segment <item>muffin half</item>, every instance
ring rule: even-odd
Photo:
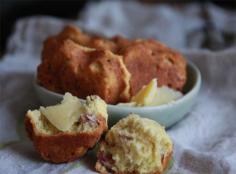
[[[103,174],[109,173],[124,174],[161,174],[166,169],[168,164],[171,159],[173,147],[172,143],[170,139],[166,133],[164,128],[156,122],[152,120],[146,118],[142,118],[134,114],[132,114],[125,118],[124,118],[111,128],[106,135],[105,140],[100,143],[99,149],[97,155],[97,160],[95,168],[99,172]]]
[[[82,156],[86,153],[88,149],[93,147],[97,142],[100,138],[103,132],[107,130],[107,114],[106,103],[101,99],[97,96],[91,96],[87,97],[85,103],[81,103],[79,99],[73,96],[69,93],[66,93],[61,103],[53,106],[46,107],[42,107],[38,110],[30,110],[26,113],[25,122],[25,126],[29,137],[33,142],[36,149],[43,159],[49,161],[56,163],[61,163],[71,161],[78,158]]]

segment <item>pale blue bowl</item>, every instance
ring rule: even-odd
[[[184,96],[178,100],[171,103],[159,106],[143,107],[138,107],[122,106],[112,105],[108,104],[109,124],[110,126],[116,123],[119,119],[126,117],[130,113],[134,113],[144,117],[149,118],[158,122],[167,128],[171,126],[180,120],[189,112],[190,112],[198,93],[201,85],[201,76],[200,72],[196,66],[192,63],[188,61],[187,70],[187,82],[184,88]],[[48,90],[38,85],[35,79],[34,83],[35,89],[39,99],[44,106],[52,105],[58,103],[63,99],[63,95]]]

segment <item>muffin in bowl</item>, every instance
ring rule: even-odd
[[[81,103],[79,99],[73,96],[69,93],[66,93],[61,103],[53,106],[46,107],[42,107],[38,110],[30,110],[26,113],[25,120],[25,127],[29,137],[32,140],[37,151],[43,159],[55,163],[61,163],[71,161],[76,159],[82,156],[86,153],[88,149],[93,147],[97,142],[100,138],[103,132],[107,130],[107,114],[106,103],[101,99],[97,96],[88,96],[85,103]]]
[[[69,92],[78,97],[84,99],[89,95],[98,95],[109,104],[116,104],[122,102],[127,102],[141,90],[143,86],[147,85],[152,79],[157,78],[159,86],[167,86],[176,90],[182,91],[187,79],[186,67],[187,67],[185,58],[181,53],[153,39],[142,39],[138,38],[133,40],[117,36],[110,38],[83,33],[79,28],[71,26],[67,26],[59,33],[46,39],[43,45],[42,56],[41,62],[37,69],[37,84],[51,91],[62,94],[66,92]]]
[[[99,148],[97,154],[97,160],[95,168],[99,172],[103,174],[112,173],[121,174],[119,173],[126,174],[134,173],[141,174],[161,174],[167,168],[168,164],[172,157],[173,145],[171,140],[166,133],[164,128],[156,122],[152,120],[146,118],[142,118],[134,114],[130,114],[129,116],[122,119],[109,130],[106,135],[104,140],[100,143]]]

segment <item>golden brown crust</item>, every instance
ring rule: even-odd
[[[75,27],[71,25],[69,25],[65,27],[56,37],[60,39],[60,40],[69,39],[83,46],[89,46],[89,45],[91,41],[91,36],[87,34],[82,32],[78,27]]]
[[[154,78],[158,78],[158,85],[162,86],[165,85],[178,90],[182,90],[186,80],[186,62],[182,55],[176,51],[154,40],[141,40],[133,43],[126,48],[122,50],[123,59],[126,66],[132,77],[130,85],[131,85],[131,96],[134,96],[142,87],[150,82]]]
[[[90,35],[87,34],[82,32],[79,28],[69,25],[70,26],[66,26],[62,31],[62,32],[57,35],[57,39],[58,38],[62,39],[60,40],[69,39],[80,45],[87,47],[95,48],[101,50],[109,50],[113,52],[117,52],[119,48],[117,47],[120,46],[113,41],[107,38],[94,35],[90,34]],[[120,37],[119,40],[121,39]]]
[[[98,116],[98,127],[92,132],[85,132],[69,133],[61,132],[57,134],[53,135],[49,135],[38,133],[34,124],[30,117],[26,115],[25,120],[25,127],[29,137],[33,142],[36,149],[43,159],[54,163],[59,163],[68,162],[76,159],[82,156],[86,153],[88,149],[93,147],[97,142],[100,138],[104,131],[107,130],[107,126],[106,121],[102,116]]]
[[[63,59],[54,54],[54,53],[58,51],[59,47],[58,41],[52,37],[49,37],[44,43],[44,48],[42,52],[42,61],[40,65],[38,66],[37,71],[37,79],[39,83],[40,84],[44,84],[47,89],[57,92],[61,92],[62,90],[59,81],[58,71],[62,65]],[[46,51],[46,50],[50,50],[51,51]]]
[[[37,79],[39,84],[50,90],[61,93],[68,91],[77,96],[83,98],[94,94],[98,95],[109,104],[116,104],[120,102],[128,102],[140,89],[154,78],[158,78],[158,86],[166,85],[174,89],[181,91],[186,81],[186,62],[184,58],[180,53],[154,40],[131,40],[118,36],[112,38],[108,38],[85,34],[78,28],[71,26],[66,26],[62,32],[55,36],[49,38],[44,42],[44,46],[42,54],[42,62],[38,67]],[[81,48],[90,49],[94,51],[86,51]]]
[[[108,50],[95,50],[83,47],[77,44],[69,39],[61,40],[57,38],[49,38],[45,43],[42,62],[38,68],[38,74],[37,76],[39,84],[47,88],[47,89],[62,93],[66,92],[70,92],[75,95],[81,98],[86,98],[86,96],[95,94],[98,95],[108,103],[116,104],[119,101],[126,102],[130,100],[129,85],[130,75],[125,66],[120,56],[114,54]]]
[[[128,172],[119,172],[115,173],[117,172],[114,173],[114,170],[113,172],[109,172],[109,169],[108,169],[99,162],[99,161],[98,159],[95,165],[95,167],[96,171],[100,173],[101,174],[107,174],[112,173],[117,174],[140,174],[136,171]],[[164,156],[162,160],[163,172],[160,173],[159,171],[154,171],[151,173],[149,174],[162,174],[168,167],[169,163],[172,158],[172,153],[173,153],[172,151],[170,152]],[[104,139],[103,141],[100,142],[100,144],[105,143]],[[97,153],[97,157],[99,158],[98,156],[100,152],[99,150]]]
[[[78,51],[77,56],[72,57],[63,70],[63,75],[61,81],[62,81],[63,89],[66,90],[79,97],[84,98],[89,95],[95,94],[100,96],[104,100],[108,103],[114,104],[118,101],[129,101],[129,93],[123,94],[127,89],[127,87],[129,92],[129,82],[130,76],[124,65],[120,56],[115,55],[111,52],[107,50],[96,50],[87,52],[74,45],[74,48]],[[69,77],[73,77],[74,75],[76,80],[71,81]],[[75,86],[75,81],[79,84]],[[68,43],[67,46],[74,43]],[[67,50],[72,50],[71,48]],[[80,67],[77,69],[75,68]]]

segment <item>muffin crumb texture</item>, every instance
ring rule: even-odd
[[[97,156],[96,170],[102,173],[122,173],[126,174],[130,173],[147,174],[155,173],[160,174],[165,170],[170,159],[171,159],[173,147],[171,140],[166,133],[164,128],[156,122],[152,120],[146,118],[142,118],[134,114],[132,114],[127,117],[121,120],[115,125],[110,129],[106,135],[105,140],[100,143],[99,150]]]
[[[73,96],[69,93],[66,93],[61,103],[53,106],[46,107],[42,107],[38,110],[30,110],[26,113],[25,122],[25,126],[29,137],[33,142],[36,149],[43,159],[56,163],[68,162],[78,158],[82,156],[86,153],[88,149],[93,147],[97,142],[100,138],[104,131],[106,131],[108,127],[107,124],[107,114],[106,103],[101,99],[97,96],[91,96],[87,97],[86,102],[82,103],[78,98]]]

